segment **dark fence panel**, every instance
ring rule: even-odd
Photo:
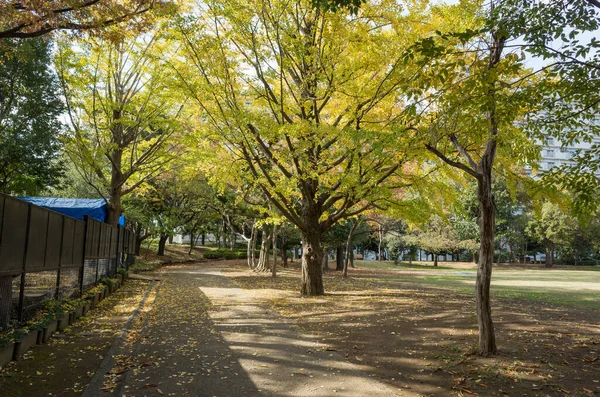
[[[63,227],[62,231],[63,235],[61,246],[61,254],[60,263],[61,267],[69,266],[73,266],[77,264],[78,260],[74,256],[75,227],[77,220],[69,217],[64,217]]]
[[[43,270],[44,266],[46,247],[48,232],[48,211],[40,207],[31,206],[30,210],[29,231],[26,254],[25,269],[26,272],[37,271]]]
[[[44,264],[46,268],[56,269],[60,266],[63,234],[63,222],[65,217],[60,214],[49,212],[48,223],[48,232],[47,236],[45,257]]]
[[[89,218],[81,221],[0,193],[0,329],[6,327],[11,319],[26,320],[32,316],[45,300],[54,298],[65,299],[76,296],[100,281],[103,276],[115,277],[118,266],[125,266],[133,261],[133,253],[135,249],[135,235],[123,227],[117,227]]]
[[[0,274],[5,275],[17,275],[22,272],[27,238],[28,217],[29,209],[28,203],[6,196],[4,197],[0,238]]]

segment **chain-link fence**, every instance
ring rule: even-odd
[[[82,221],[9,196],[0,195],[0,329],[6,327],[11,320],[26,321],[49,299],[66,299],[80,295],[87,289],[95,285],[104,277],[115,277],[118,266],[125,267],[132,263],[135,243],[133,233],[122,227],[117,227],[86,217]]]

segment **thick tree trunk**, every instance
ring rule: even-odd
[[[137,236],[135,242],[135,246],[134,251],[135,249],[135,255],[138,256],[140,255],[141,247],[144,238],[141,238],[141,236]]]
[[[438,267],[438,255],[437,253],[433,253],[432,256],[433,256],[433,260],[434,264],[433,265],[434,267]]]
[[[321,246],[321,239],[320,232],[318,228],[318,218],[316,218],[312,228],[302,234],[302,275],[301,294],[304,296],[318,296],[324,294],[324,290],[322,276],[322,270],[323,250]]]
[[[550,268],[553,266],[552,247],[551,249],[548,245],[546,248],[546,253],[545,266],[546,268]]]
[[[487,165],[486,160],[482,161],[482,172],[481,176],[478,180],[478,199],[480,207],[479,225],[480,231],[480,249],[476,285],[476,305],[477,319],[479,331],[479,354],[486,355],[495,354],[497,350],[495,339],[495,333],[492,318],[490,298],[490,287],[494,254],[494,234],[495,220],[492,187],[491,164]]]
[[[328,264],[328,249],[324,247],[323,252],[322,267],[323,273],[327,273],[329,269]]]
[[[168,240],[169,235],[161,235],[159,239],[159,242],[157,254],[159,256],[164,256],[166,243]]]
[[[271,238],[270,230],[268,225],[263,225],[262,230],[262,235],[261,250],[259,256],[259,260],[257,265],[255,269],[256,271],[265,272],[269,271],[269,254],[270,250]]]
[[[336,271],[343,271],[344,265],[343,259],[344,257],[344,250],[343,246],[338,246],[336,249]]]

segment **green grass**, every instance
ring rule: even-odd
[[[438,267],[434,267],[432,262],[413,262],[411,265],[407,262],[399,262],[395,264],[391,261],[371,261],[357,260],[355,262],[355,266],[361,268],[377,269],[388,270],[438,270],[442,269],[455,270],[460,270],[452,267],[440,265],[438,264]],[[445,262],[438,262],[441,263]]]
[[[600,275],[596,266],[585,270],[577,269],[493,269],[491,292],[492,296],[522,299],[566,305],[600,308]],[[407,285],[438,288],[450,290],[463,294],[473,295],[476,273],[476,268],[460,268],[442,267],[434,268],[430,265],[415,264],[411,266],[407,264],[395,265],[389,262],[362,261],[357,263],[357,267],[377,269],[397,270],[399,275],[388,275],[384,278],[374,276],[373,281],[384,283],[391,281]],[[407,272],[407,270],[439,270],[437,273],[428,274]]]

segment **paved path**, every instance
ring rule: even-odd
[[[136,359],[147,364],[135,370],[117,391],[118,395],[134,396],[179,395],[204,396],[305,396],[388,397],[396,395],[386,386],[371,378],[359,367],[346,361],[343,356],[310,338],[299,334],[298,329],[277,313],[252,300],[252,291],[242,290],[216,269],[189,266],[169,270],[161,286],[149,315],[142,329],[142,337],[134,351]]]

